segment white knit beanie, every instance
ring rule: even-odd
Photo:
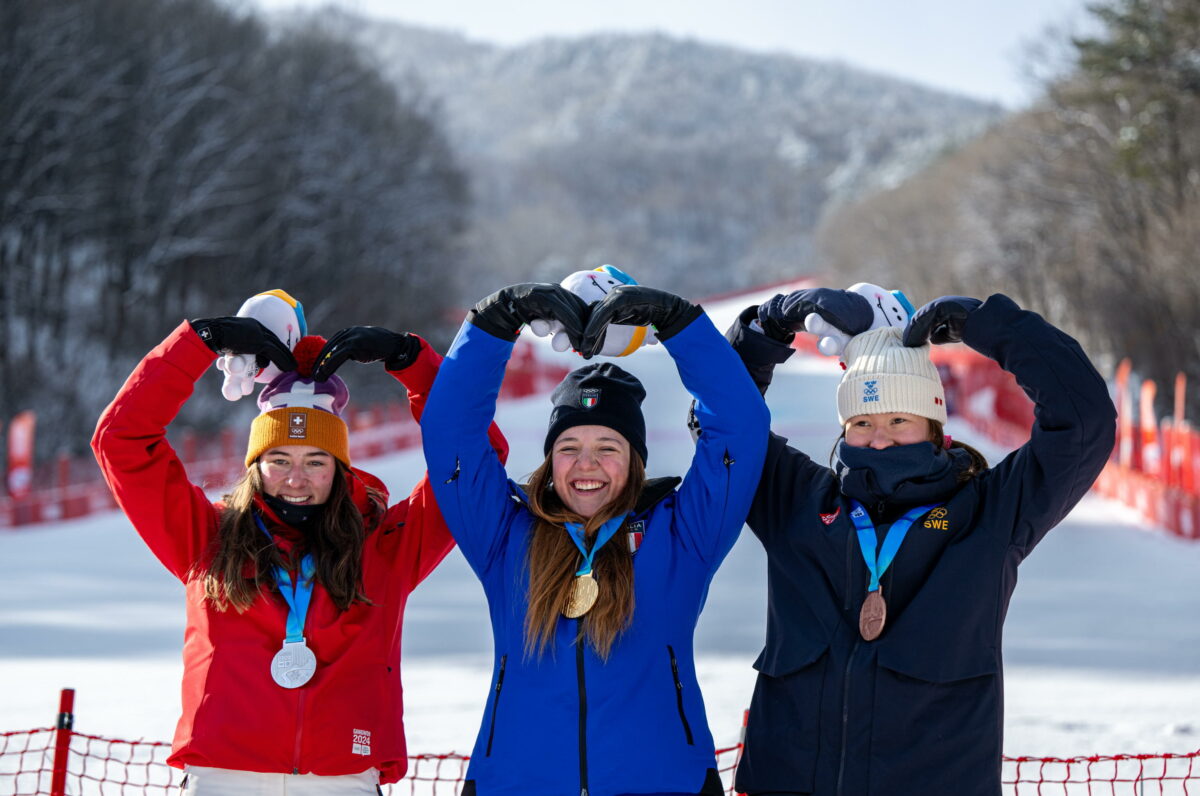
[[[850,339],[843,354],[846,369],[838,388],[838,406],[839,422],[843,424],[851,417],[866,414],[904,412],[946,423],[947,417],[944,391],[936,368],[930,359],[931,346],[909,347],[903,345],[901,327],[885,327],[864,332]]]

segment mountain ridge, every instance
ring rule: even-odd
[[[1000,106],[859,69],[841,62],[756,52],[663,34],[600,33],[576,38],[551,37],[512,47],[478,42],[459,34],[324,10],[321,24],[360,43],[383,73],[401,87],[419,85],[440,105],[447,129],[473,182],[478,224],[472,236],[473,260],[482,257],[489,269],[517,276],[547,278],[618,257],[629,258],[645,278],[711,293],[820,267],[811,234],[829,209],[893,186],[976,135],[1005,114]],[[542,236],[544,240],[499,241],[504,235]],[[496,251],[515,258],[498,264]]]

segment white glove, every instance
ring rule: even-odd
[[[556,320],[549,321],[541,319],[533,319],[529,325],[530,330],[536,337],[551,337],[551,347],[558,352],[564,352],[571,349],[570,342],[561,322]]]
[[[222,394],[227,400],[234,401],[252,393],[259,370],[255,356],[241,354],[225,354],[216,361],[216,368],[226,374],[222,386]]]
[[[840,355],[852,336],[838,329],[816,313],[811,313],[804,318],[805,331],[818,336],[817,348],[819,352],[827,356],[835,356]]]
[[[280,339],[288,348],[292,348],[307,331],[302,305],[283,290],[276,289],[257,294],[246,300],[237,313],[237,317],[249,317],[257,319]],[[222,394],[228,401],[236,401],[253,392],[255,383],[268,383],[281,373],[272,362],[260,370],[257,366],[255,357],[243,355],[225,355],[217,359],[216,368],[226,374],[222,386]]]
[[[900,290],[889,290],[870,283],[856,283],[846,290],[863,296],[870,302],[874,312],[874,318],[870,330],[892,326],[904,326],[913,313],[913,309],[907,298]],[[819,352],[827,356],[837,356],[841,355],[852,336],[838,329],[816,313],[811,313],[805,317],[805,331],[818,336],[817,348]]]

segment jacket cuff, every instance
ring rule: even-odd
[[[396,370],[388,369],[388,373],[405,386],[410,392],[415,390],[421,393],[427,393],[435,378],[442,358],[425,339],[417,335],[413,334],[420,344],[420,349],[417,357],[408,366]]]
[[[157,352],[164,355],[167,360],[190,375],[194,381],[200,378],[208,367],[216,360],[218,355],[210,349],[204,341],[195,331],[188,320],[184,320],[156,348]]]
[[[988,297],[983,304],[968,316],[963,327],[963,343],[992,359],[996,359],[1000,348],[1006,340],[1011,339],[1015,324],[1021,316],[1027,312],[1006,295],[997,293]]]
[[[760,392],[764,395],[771,382],[775,366],[789,359],[796,352],[791,346],[750,328],[748,322],[756,316],[756,307],[751,307],[744,311],[734,322],[727,332],[725,336],[739,356]]]

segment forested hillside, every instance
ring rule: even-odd
[[[305,27],[272,34],[261,22],[207,0],[6,0],[0,4],[0,340],[0,421],[31,407],[39,413],[39,453],[84,449],[96,416],[138,357],[184,317],[233,313],[244,298],[265,288],[284,287],[308,303],[311,325],[326,330],[333,323],[383,323],[419,330],[442,321],[441,312],[455,300],[446,284],[467,219],[466,181],[432,112],[419,93],[401,94],[360,58],[353,46]],[[199,422],[217,423],[229,405],[204,399],[189,406]]]
[[[557,278],[578,268],[612,261],[643,280],[700,296],[808,272],[821,267],[812,247],[814,229],[831,207],[895,185],[980,132],[1001,116],[1000,108],[832,62],[754,53],[666,35],[607,35],[541,40],[516,48],[470,42],[458,36],[325,10],[314,18],[364,46],[399,87],[416,78],[444,108],[448,132],[469,171],[474,189],[470,243],[472,272],[503,279]]]
[[[1077,333],[1109,369],[1122,357],[1130,356],[1140,375],[1158,381],[1160,414],[1173,412],[1171,384],[1180,370],[1195,380],[1200,370],[1200,4],[1193,0],[1114,0],[1094,6],[1095,31],[1067,42],[1073,65],[1034,108],[1001,124],[976,141],[902,185],[847,208],[828,221],[821,234],[822,255],[830,271],[864,278],[883,273],[925,299],[941,293],[981,294],[1004,290]],[[1193,388],[1191,415],[1200,407]]]

